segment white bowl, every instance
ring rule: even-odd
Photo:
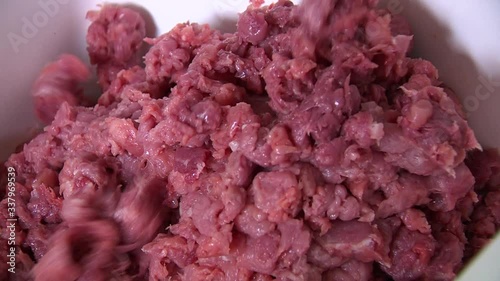
[[[392,13],[405,15],[413,26],[415,34],[415,55],[431,60],[438,67],[442,80],[452,87],[463,101],[470,123],[483,146],[498,148],[500,144],[500,111],[496,109],[500,104],[500,16],[500,0],[484,0],[472,2],[465,0],[383,0],[381,5],[387,7]],[[63,53],[74,53],[88,63],[85,47],[85,34],[89,23],[85,19],[86,10],[93,9],[103,1],[65,0],[36,0],[14,1],[0,0],[0,62],[0,160],[5,159],[21,141],[29,139],[39,126],[35,119],[30,92],[31,85],[42,67]],[[156,23],[158,34],[166,32],[177,23],[186,21],[208,23],[220,28],[229,29],[237,17],[237,12],[243,11],[248,4],[248,0],[192,0],[172,1],[142,0],[130,1],[115,0],[111,2],[136,3],[150,12]],[[495,266],[500,258],[500,240],[490,247],[483,260],[478,259],[461,280],[500,281],[500,267]]]

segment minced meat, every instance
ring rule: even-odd
[[[49,125],[4,163],[16,169],[17,274],[2,277],[14,280],[169,280],[286,281],[453,280],[467,261],[489,242],[500,227],[500,159],[494,151],[482,151],[453,93],[440,82],[437,69],[428,61],[408,57],[414,39],[409,25],[402,19],[376,7],[377,0],[304,0],[300,6],[284,0],[262,8],[256,0],[239,18],[236,33],[223,33],[201,24],[183,23],[157,38],[146,38],[145,20],[132,9],[109,4],[87,15],[92,22],[87,37],[89,59],[96,68],[102,94],[94,107],[86,100],[78,84],[89,77],[89,70],[73,55],[66,55],[44,68],[33,90],[37,115]],[[7,244],[7,231],[2,227],[0,245],[3,253]],[[7,198],[1,202],[0,217],[6,222]],[[0,275],[7,273],[4,253],[0,257]],[[151,46],[141,61],[145,43]],[[2,187],[6,185],[4,169]]]

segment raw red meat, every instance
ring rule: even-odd
[[[376,8],[377,0],[304,0],[301,6],[282,0],[263,8],[257,0],[239,18],[236,33],[222,33],[202,24],[184,23],[156,38],[145,38],[145,22],[135,10],[115,5],[104,5],[100,11],[89,12],[88,51],[97,72],[103,92],[96,106],[85,107],[78,86],[90,73],[77,58],[67,54],[43,69],[33,91],[37,113],[49,125],[4,164],[16,170],[17,235],[19,280],[261,280],[297,281],[302,280],[453,280],[466,261],[487,244],[500,227],[500,157],[494,152],[481,150],[453,93],[442,85],[435,67],[428,61],[407,57],[414,41],[409,25],[401,18]],[[143,41],[151,45],[141,67],[140,50]],[[7,219],[7,198],[1,200],[0,219]],[[8,238],[2,227],[0,241],[2,254]],[[0,256],[3,275],[6,255]]]

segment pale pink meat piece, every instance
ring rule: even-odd
[[[45,123],[50,123],[54,118],[57,112],[64,102],[72,106],[81,105],[86,105],[86,100],[83,95],[83,91],[80,84],[90,78],[90,72],[87,66],[78,58],[72,55],[65,54],[55,61],[44,67],[34,85],[32,90],[32,94],[35,106],[35,111],[38,118]]]

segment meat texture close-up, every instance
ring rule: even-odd
[[[16,184],[18,265],[15,280],[60,281],[121,280],[316,281],[453,280],[470,259],[491,240],[500,227],[500,158],[495,152],[481,148],[465,118],[464,111],[451,90],[444,86],[432,62],[408,56],[415,39],[407,21],[377,7],[377,0],[305,0],[299,5],[283,0],[265,7],[255,1],[240,15],[235,33],[224,33],[202,24],[184,22],[157,38],[146,38],[146,22],[131,8],[108,4],[86,15],[91,22],[86,39],[90,61],[95,68],[102,93],[95,105],[85,98],[79,84],[89,78],[91,71],[76,56],[66,54],[44,68],[32,89],[37,114],[48,126],[3,163],[16,169]],[[7,197],[1,189],[0,218],[6,221]],[[0,255],[0,278],[7,278],[6,255]],[[8,234],[3,228],[0,244],[4,253]],[[6,187],[6,170],[2,166],[1,187]],[[139,50],[150,46],[143,58]]]

